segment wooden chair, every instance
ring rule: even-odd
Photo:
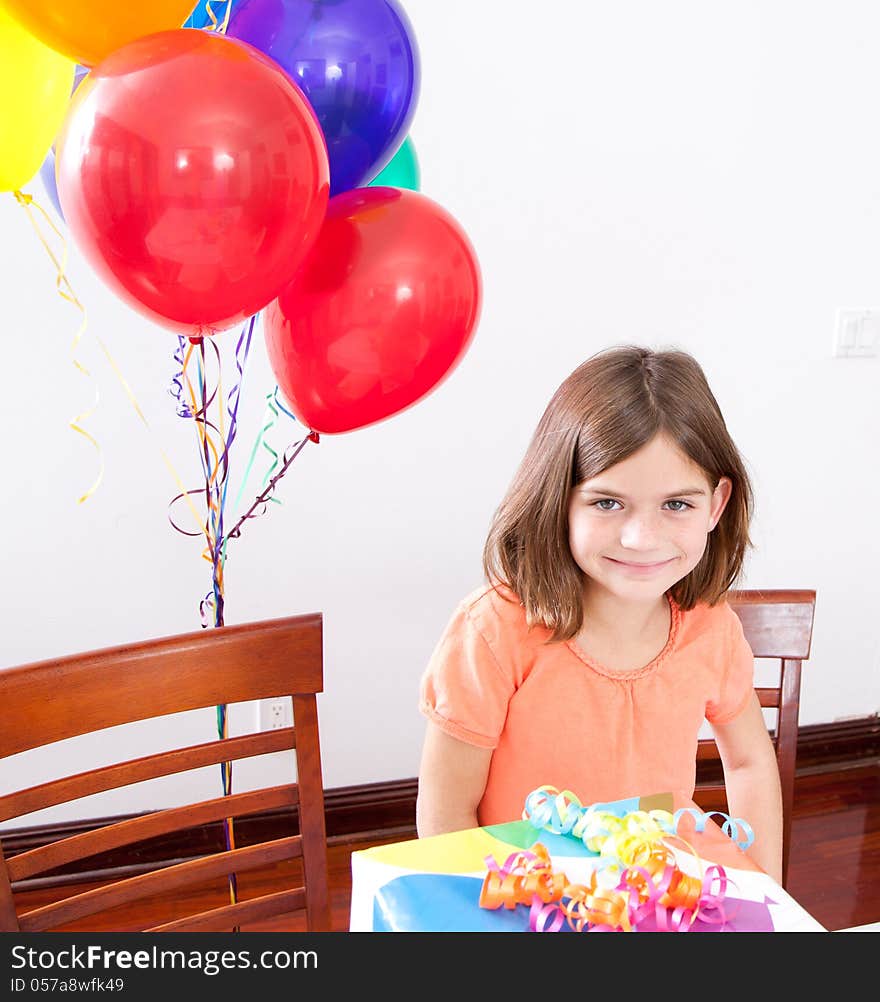
[[[802,662],[809,657],[813,625],[816,594],[814,590],[744,590],[729,592],[728,602],[741,620],[745,636],[756,658],[779,660],[779,675],[775,684],[755,684],[761,707],[776,709],[776,719],[771,731],[780,774],[783,809],[783,887],[787,879],[790,851]],[[703,809],[727,808],[719,753],[713,738],[699,741],[697,758],[698,778],[694,799]]]
[[[0,859],[0,930],[34,932],[70,927],[89,930],[95,914],[138,900],[137,910],[148,901],[146,931],[221,931],[304,908],[307,930],[330,931],[325,824],[316,698],[323,685],[322,616],[313,614],[188,633],[0,670],[0,758],[108,727],[182,711],[281,696],[292,697],[293,727],[213,740],[70,775],[0,796],[0,822],[91,794],[193,769],[286,750],[295,750],[297,782],[221,796],[194,804],[155,811],[86,831]],[[109,883],[21,913],[15,905],[15,882],[121,847],[192,828],[196,839],[230,819],[266,811],[289,811],[291,835],[251,845],[236,845],[234,820],[230,849],[224,840],[214,840],[217,851],[172,863],[160,859],[157,869],[121,877],[111,871]],[[301,886],[251,897],[192,915],[184,912],[194,884],[216,879],[224,885],[242,872],[290,861]],[[162,909],[162,895],[169,895],[167,914]],[[107,920],[93,928],[108,929]],[[219,767],[217,786],[223,791]]]

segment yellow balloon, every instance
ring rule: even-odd
[[[25,30],[0,4],[0,191],[16,191],[28,182],[39,169],[59,129],[69,103],[76,64],[44,45]]]
[[[45,44],[78,63],[91,67],[117,48],[143,35],[181,27],[195,5],[195,0],[78,0],[0,0],[0,5]]]

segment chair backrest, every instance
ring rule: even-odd
[[[316,697],[323,687],[322,615],[312,614],[194,632],[0,670],[0,705],[4,717],[0,735],[0,759],[62,740],[127,723],[203,707],[216,707],[221,720],[230,704],[273,697],[291,697],[294,726],[231,737],[220,727],[216,739],[183,748],[167,749],[168,727],[162,735],[165,747],[155,754],[82,772],[9,793],[0,790],[0,823],[91,794],[216,764],[222,796],[125,819],[104,819],[109,823],[5,858],[0,850],[0,930],[32,932],[65,928],[89,929],[97,913],[136,901],[149,901],[146,931],[223,931],[304,908],[307,930],[330,931],[323,791]],[[216,851],[171,864],[161,860],[158,869],[112,879],[99,887],[19,913],[14,894],[17,882],[117,848],[174,833],[223,824],[226,838]],[[288,750],[295,754],[296,781],[235,794],[221,779],[236,760]],[[290,835],[251,845],[236,845],[234,819],[267,811],[289,811]],[[258,896],[244,896],[239,876],[248,870],[291,862],[297,887]],[[214,879],[228,884],[231,903],[190,916],[186,910],[191,885]],[[168,897],[168,921],[155,922],[157,903]]]
[[[790,851],[802,662],[809,657],[813,625],[816,594],[814,590],[741,590],[728,593],[728,602],[740,619],[746,638],[756,659],[773,659],[779,662],[778,678],[772,683],[758,682],[755,687],[762,707],[776,709],[775,722],[770,729],[780,774],[783,808],[783,886],[787,879]],[[699,741],[698,756],[700,771],[709,775],[708,781],[698,781],[694,799],[698,802],[723,790],[723,783],[716,782],[720,774],[720,757],[713,739]]]

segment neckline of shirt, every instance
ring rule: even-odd
[[[579,660],[596,673],[614,680],[624,681],[636,679],[651,673],[657,669],[674,649],[680,629],[681,617],[681,612],[680,608],[671,595],[667,595],[670,608],[670,625],[667,640],[663,648],[649,663],[642,667],[621,672],[612,670],[589,656],[573,639],[566,641],[566,645]]]

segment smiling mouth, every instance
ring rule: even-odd
[[[660,567],[671,562],[672,558],[661,561],[644,563],[629,561],[624,561],[608,557],[607,559],[621,566],[639,569],[648,569]]]

